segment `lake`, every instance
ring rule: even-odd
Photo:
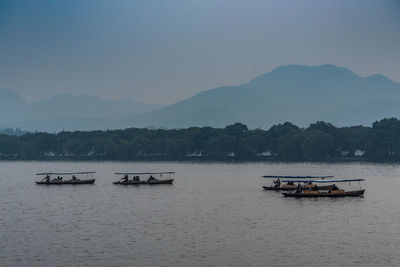
[[[237,164],[219,163],[119,162],[0,162],[0,199],[1,203],[0,224],[0,266],[7,266],[268,266],[320,266],[395,265],[399,264],[400,230],[400,165],[394,164],[342,163],[329,164],[301,163],[249,163]],[[315,199],[297,199],[285,198],[278,192],[263,191],[261,186],[272,184],[269,180],[260,177],[267,174],[271,175],[334,175],[338,178],[365,178],[365,198]],[[146,186],[127,186],[113,185],[112,181],[121,178],[113,174],[117,171],[176,171],[174,185]],[[96,171],[94,185],[70,186],[41,186],[33,183],[41,178],[34,173],[49,171]]]

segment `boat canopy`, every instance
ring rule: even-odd
[[[97,173],[93,171],[89,171],[87,172],[52,172],[38,173],[35,175],[66,175],[83,174],[90,174]]]
[[[285,182],[302,183],[306,183],[310,182],[315,183],[332,183],[349,182],[356,182],[365,181],[365,179],[334,179],[336,180],[330,179],[325,179],[321,180],[284,180],[281,182]]]
[[[277,178],[294,179],[314,179],[318,178],[323,179],[328,178],[332,178],[335,176],[282,176],[273,175],[269,176],[261,176],[264,178]]]
[[[173,174],[176,172],[117,172],[114,174],[121,175],[150,175],[155,174],[153,175],[160,174]]]

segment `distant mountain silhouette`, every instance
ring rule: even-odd
[[[93,96],[84,95],[76,96],[68,94],[60,94],[51,98],[33,103],[31,106],[33,114],[31,119],[60,118],[83,117],[101,119],[114,119],[126,117],[150,111],[159,108],[161,105],[155,105],[139,102],[128,98],[119,100],[106,100]],[[49,109],[52,112],[49,114]]]
[[[28,113],[27,103],[17,94],[10,90],[0,90],[0,123],[3,124],[5,123],[19,121],[25,117]]]
[[[105,100],[97,97],[84,95],[76,96],[68,94],[60,94],[50,98],[32,103],[28,103],[22,99],[19,95],[10,90],[2,90],[0,93],[0,126],[11,126],[32,130],[55,130],[64,129],[55,125],[63,125],[67,129],[80,129],[86,122],[91,130],[94,127],[103,127],[102,125],[110,123],[109,121],[147,112],[161,107],[161,105],[155,105],[135,101],[131,99],[111,100]]]
[[[311,66],[290,65],[277,68],[252,80],[248,83],[238,86],[221,87],[202,92],[194,96],[171,105],[140,114],[133,115],[126,111],[134,111],[134,107],[141,105],[133,102],[99,100],[95,97],[62,95],[32,104],[34,110],[28,109],[31,117],[27,122],[10,125],[21,127],[21,129],[33,129],[53,131],[83,129],[81,130],[122,128],[133,127],[153,127],[180,128],[194,126],[205,126],[222,127],[235,122],[241,122],[252,128],[260,127],[267,128],[275,124],[289,121],[300,126],[306,126],[313,122],[321,120],[328,121],[338,126],[353,125],[369,125],[375,121],[387,117],[400,117],[400,84],[393,81],[382,75],[378,74],[367,77],[362,77],[345,68],[332,65]],[[16,109],[6,105],[6,109],[17,110],[16,115],[20,116],[26,113],[17,111],[24,110],[24,101],[17,96],[13,96],[9,102],[15,104]],[[1,97],[10,93],[2,91]],[[3,116],[0,121],[5,121]],[[155,108],[151,105],[149,109]]]
[[[125,120],[125,124],[135,126],[174,127],[182,127],[207,125],[217,127],[222,127],[235,121],[239,121],[253,128],[257,127],[266,128],[278,123],[289,121],[302,126],[320,120],[327,120],[338,125],[369,124],[383,116],[400,116],[400,105],[393,104],[393,101],[400,101],[400,84],[378,74],[364,78],[345,68],[332,65],[313,66],[289,65],[276,68],[270,72],[260,76],[241,86],[227,87],[221,87],[200,93],[190,98],[169,106]],[[384,101],[392,101],[391,108],[385,112],[386,108]],[[223,119],[214,120],[215,115],[220,117],[223,113]],[[372,104],[378,113],[371,112]],[[211,112],[217,106],[220,112]],[[352,113],[358,111],[357,115]]]

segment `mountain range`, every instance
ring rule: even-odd
[[[275,69],[254,79],[244,85],[220,87],[202,92],[192,97],[168,106],[158,107],[145,105],[147,109],[133,110],[141,104],[121,101],[107,102],[113,108],[107,109],[90,108],[83,99],[78,106],[75,101],[66,101],[75,97],[67,95],[57,96],[47,101],[41,101],[27,106],[35,107],[33,112],[28,112],[22,108],[13,108],[6,105],[4,110],[12,110],[20,120],[7,125],[20,127],[23,129],[57,131],[64,129],[74,130],[107,129],[135,127],[153,127],[180,128],[194,126],[205,126],[222,127],[237,122],[241,122],[252,128],[260,127],[267,128],[275,124],[289,121],[300,126],[306,126],[313,122],[321,120],[328,121],[338,126],[355,125],[368,125],[385,117],[400,117],[400,83],[395,82],[380,74],[364,77],[358,75],[346,68],[332,65],[311,66],[293,65],[287,65]],[[0,95],[2,105],[4,97],[11,98],[6,103],[21,102],[15,95],[3,91]],[[56,104],[58,98],[66,100],[60,102],[64,105]],[[96,97],[85,97],[98,101],[102,102]],[[46,114],[51,112],[51,118]],[[3,115],[0,122],[5,120]],[[76,110],[65,112],[69,109]]]
[[[362,77],[345,68],[332,65],[313,66],[290,65],[277,68],[270,72],[255,78],[248,83],[239,86],[221,87],[202,92],[190,98],[169,106],[148,113],[135,116],[126,121],[127,124],[139,126],[174,127],[185,127],[206,125],[220,127],[236,122],[242,122],[253,128],[259,127],[264,128],[287,121],[303,126],[319,120],[329,121],[339,126],[364,124],[369,125],[373,122],[385,117],[400,116],[400,84],[393,81],[382,75],[378,74],[367,77]]]
[[[4,128],[7,127],[18,127],[29,130],[39,130],[58,131],[64,129],[94,129],[98,127],[102,128],[102,124],[113,120],[151,111],[163,106],[157,105],[140,102],[128,98],[117,100],[106,100],[93,96],[83,95],[75,96],[64,93],[46,99],[31,103],[27,103],[23,98],[13,91],[9,90],[2,90],[0,93],[0,126]]]

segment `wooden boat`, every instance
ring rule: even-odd
[[[71,184],[75,185],[80,184],[94,184],[95,180],[96,179],[87,179],[83,180],[77,179],[79,180],[70,180],[64,181],[52,180],[48,182],[44,181],[36,181],[36,184],[53,185]]]
[[[365,180],[363,179],[344,179],[340,180],[307,180],[307,182],[316,183],[332,183],[335,187],[335,189],[326,190],[316,189],[317,188],[304,190],[303,188],[296,189],[296,192],[288,192],[282,193],[283,196],[288,197],[302,198],[309,197],[358,197],[364,195],[365,189],[361,189],[361,184],[360,186],[360,190],[348,191],[342,190],[337,188],[335,184],[338,183],[343,183],[360,182]],[[301,183],[306,180],[296,180],[295,183]]]
[[[314,179],[318,178],[319,179],[331,178],[335,177],[331,175],[325,176],[286,176],[270,175],[266,175],[261,177],[265,178],[282,179],[280,178],[289,179]]]
[[[294,185],[283,185],[278,187],[276,186],[265,186],[261,187],[265,190],[272,191],[289,191],[296,190],[296,186]]]
[[[94,184],[96,179],[93,179],[92,176],[95,172],[50,172],[46,173],[39,173],[36,175],[45,175],[44,179],[40,181],[36,181],[36,184],[41,185],[61,185],[68,184],[72,185],[89,184]],[[67,180],[63,179],[62,175],[72,175],[71,179]],[[77,178],[76,174],[77,175],[85,175],[89,178],[87,179],[83,179]],[[51,179],[51,176],[55,176],[53,175],[57,175],[57,179]]]
[[[149,185],[166,184],[172,184],[174,180],[175,179],[168,179],[164,180],[148,181],[135,181],[129,180],[128,182],[120,181],[113,182],[113,184],[130,185],[142,185],[144,184]]]
[[[271,186],[263,186],[264,191],[265,190],[274,191],[291,191],[296,190],[297,185],[283,185],[279,187]],[[325,190],[331,190],[335,188],[335,186],[333,185],[317,185],[313,184],[312,186],[308,184],[305,185],[301,187],[305,188],[303,189],[308,189]]]
[[[310,184],[308,179],[325,179],[335,177],[330,175],[328,176],[283,176],[271,175],[261,176],[265,178],[277,179],[272,181],[273,182],[271,186],[263,186],[264,191],[265,190],[272,191],[289,191],[296,190],[296,184],[295,186],[293,180],[287,180],[283,181],[287,184],[280,185],[280,179],[295,179],[297,180],[302,179],[302,183],[304,183],[303,188],[308,189],[313,188],[317,188],[317,186],[319,190],[329,190],[334,189],[334,186],[332,185],[318,186],[314,184]]]
[[[174,180],[171,177],[175,172],[127,172],[123,173],[119,172],[114,174],[125,176],[119,181],[118,181],[113,182],[113,184],[120,185],[153,185],[168,184],[172,184]],[[154,178],[153,175],[158,175],[161,177],[160,178],[164,175],[168,175],[169,177],[168,179],[158,179]],[[146,180],[140,180],[140,175],[150,175],[150,177]],[[133,179],[131,181],[129,178],[130,175],[134,175]]]
[[[307,197],[356,197],[363,196],[365,189],[361,189],[361,190],[350,191],[338,190],[334,190],[326,192],[317,191],[309,190],[303,191],[299,193],[293,192],[289,192],[281,193],[286,197],[304,198]]]

